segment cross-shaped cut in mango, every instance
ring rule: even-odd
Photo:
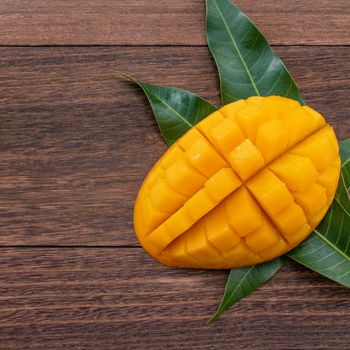
[[[228,219],[230,223],[239,235],[243,237],[248,234],[257,229],[262,223],[262,210],[245,187],[240,187],[239,189],[227,198],[225,202],[228,214]]]

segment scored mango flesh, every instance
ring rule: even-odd
[[[149,173],[141,188],[136,201],[134,215],[135,230],[140,243],[149,254],[166,265],[191,268],[223,269],[256,264],[278,257],[296,246],[309,235],[321,221],[331,204],[336,190],[340,172],[340,159],[337,139],[332,129],[318,112],[293,100],[276,96],[263,97],[252,97],[229,104],[205,118],[185,134],[162,156]]]

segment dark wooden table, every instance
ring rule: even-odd
[[[213,62],[206,46],[204,31],[204,0],[69,0],[0,0],[0,349],[236,349],[272,350],[291,349],[350,349],[350,291],[292,262],[288,262],[276,276],[254,294],[235,306],[212,326],[205,325],[213,313],[224,289],[227,272],[190,271],[167,268],[149,258],[135,239],[132,223],[133,204],[138,189],[149,168],[167,148],[158,131],[145,97],[130,84],[114,77],[111,72],[113,68],[130,73],[139,79],[189,89],[219,105],[218,81]],[[350,137],[350,0],[275,1],[271,0],[250,1],[236,0],[237,4],[259,25],[296,78],[307,103],[321,111],[333,125],[340,139]]]

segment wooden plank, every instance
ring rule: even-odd
[[[205,0],[171,0],[160,2],[156,0],[87,0],[83,2],[78,0],[63,1],[47,0],[29,0],[24,3],[20,0],[1,0],[0,5],[0,45],[89,45],[94,44],[117,45],[201,45],[205,44],[204,22]],[[341,45],[350,44],[350,8],[348,0],[298,0],[294,1],[284,0],[277,1],[265,0],[235,0],[236,4],[249,15],[263,31],[273,44],[284,44]]]
[[[161,137],[153,120],[151,110],[144,96],[131,84],[113,76],[111,68],[127,71],[142,80],[187,88],[219,105],[218,83],[213,62],[206,48],[199,47],[151,48],[107,47],[93,48],[0,48],[0,114],[1,118],[0,137],[0,245],[46,244],[87,245],[136,245],[132,222],[133,203],[142,180],[152,165],[167,148]],[[278,51],[297,80],[308,103],[323,113],[334,126],[338,135],[342,139],[350,136],[349,103],[350,85],[348,77],[350,72],[349,47],[277,47]]]
[[[226,315],[209,327],[206,322],[213,313],[222,294],[227,273],[222,271],[202,271],[173,269],[162,266],[150,258],[140,249],[0,249],[0,276],[2,283],[0,289],[0,333],[2,349],[122,349],[244,349],[267,350],[294,349],[347,349],[350,341],[350,334],[347,330],[350,320],[350,300],[348,290],[296,264],[289,263],[270,281],[251,296],[233,307]]]

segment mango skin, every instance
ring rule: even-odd
[[[153,257],[165,265],[188,268],[225,269],[257,264],[277,257],[294,248],[309,235],[322,219],[333,201],[340,174],[340,161],[338,143],[333,130],[318,112],[293,100],[277,96],[261,97],[255,96],[226,105],[207,117],[190,130],[171,146],[153,167],[144,181],[136,200],[134,212],[134,225],[138,239],[145,250]]]

